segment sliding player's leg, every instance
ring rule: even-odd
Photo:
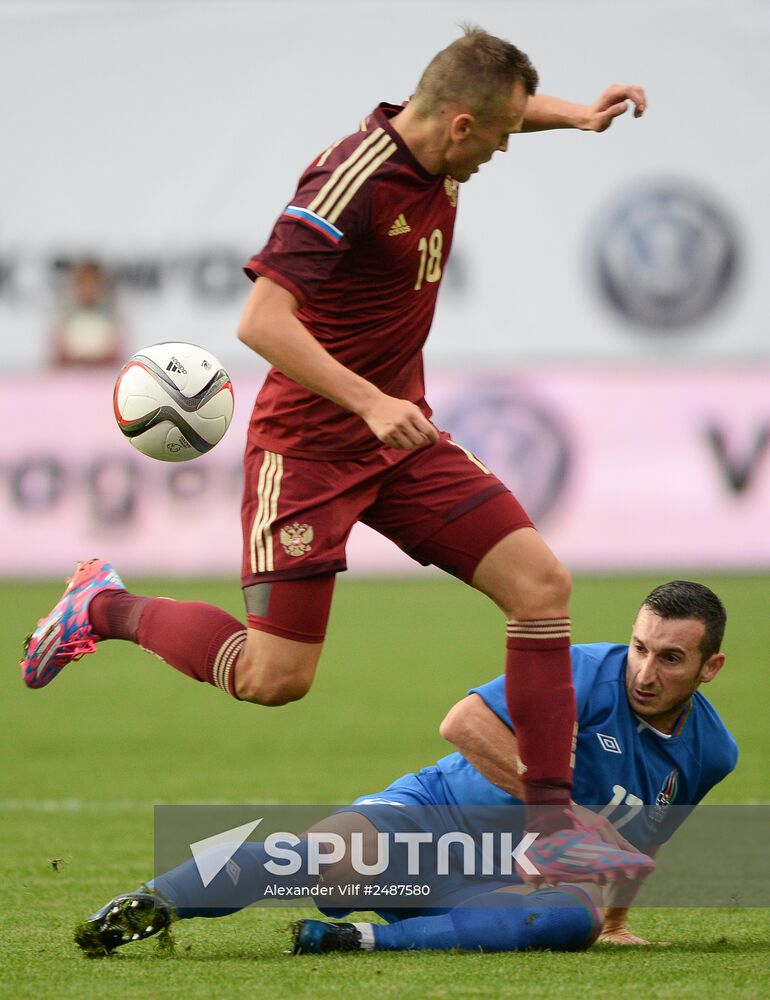
[[[334,923],[316,920],[302,920],[292,926],[294,954],[340,951],[389,951],[458,949],[495,952],[537,950],[576,951],[589,947],[599,934],[603,917],[599,890],[592,886],[564,885],[523,894],[505,889],[478,895],[443,914],[414,916],[385,925],[366,923]]]
[[[263,843],[247,841],[233,845],[227,862],[207,884],[203,883],[197,861],[193,858],[149,881],[133,891],[116,896],[77,926],[74,940],[89,957],[101,957],[126,944],[154,936],[177,921],[199,918],[216,918],[230,915],[265,898],[271,885],[280,885],[283,895],[291,895],[293,890],[313,898],[310,890],[320,880],[316,869],[308,864],[308,842],[302,839],[292,847],[300,862],[296,871],[287,872],[282,862],[281,875],[272,874],[266,863],[275,860]],[[360,837],[363,859],[370,864],[377,848],[377,829],[360,811],[352,810],[337,813],[317,823],[307,833],[317,835],[323,843],[315,845],[313,856],[323,871],[324,901],[329,901],[334,886],[360,882],[361,878],[350,866],[352,836]],[[346,845],[337,861],[324,850],[331,836]],[[219,844],[217,850],[227,852],[228,844]],[[237,870],[237,879],[232,878],[233,870]]]
[[[216,918],[230,915],[263,898],[268,881],[277,881],[264,867],[269,858],[263,843],[247,842],[232,845],[232,854],[228,862],[205,887],[195,860],[191,859],[130,892],[118,895],[88,917],[75,928],[74,941],[88,957],[101,957],[126,944],[154,936],[177,921],[195,918]],[[308,878],[305,860],[307,845],[301,842],[294,849],[304,860],[296,877],[282,875],[281,884],[283,888],[309,886],[315,879]],[[236,869],[239,877],[234,882],[231,873]],[[228,845],[220,844],[219,850],[227,850]]]

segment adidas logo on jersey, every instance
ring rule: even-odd
[[[411,232],[411,227],[409,226],[403,213],[402,212],[394,221],[388,232],[388,236],[396,236],[405,234]]]

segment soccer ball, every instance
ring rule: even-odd
[[[231,421],[234,403],[232,386],[228,373],[210,352],[191,344],[172,342],[154,345],[139,351],[127,361],[117,378],[113,396],[114,413],[119,427],[133,447],[149,457],[163,461],[180,462],[196,458],[212,449],[223,437]]]

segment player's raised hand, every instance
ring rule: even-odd
[[[633,114],[635,118],[640,118],[645,112],[647,105],[645,90],[639,86],[614,84],[606,89],[600,96],[588,109],[584,129],[598,132],[602,132],[609,128],[615,118],[625,113],[631,104],[634,109]]]
[[[360,414],[374,435],[385,444],[395,449],[410,450],[436,442],[439,437],[438,432],[417,406],[409,401],[381,394],[374,405],[367,412]]]

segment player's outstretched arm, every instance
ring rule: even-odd
[[[573,128],[587,131],[604,132],[616,118],[633,106],[633,117],[640,118],[648,107],[644,89],[637,85],[625,85],[615,84],[607,88],[591,105],[575,104],[553,96],[537,94],[529,98],[522,127],[522,132],[530,132],[561,128]]]
[[[626,920],[629,908],[611,908],[606,911],[605,922],[596,941],[629,946],[640,946],[651,945],[649,941],[638,936],[629,931],[626,925]]]
[[[288,377],[361,417],[380,441],[393,448],[409,450],[438,440],[438,432],[413,402],[385,395],[374,385],[337,361],[318,342],[296,316],[298,302],[290,292],[266,277],[260,277],[255,283],[245,307],[238,331],[238,338]]]
[[[606,911],[602,929],[597,941],[628,946],[646,946],[650,945],[667,946],[671,943],[666,941],[651,942],[632,933],[627,926],[627,920],[631,902],[640,888],[641,882],[610,884],[604,888]],[[645,849],[649,856],[653,857],[658,854],[659,847],[654,845]],[[617,905],[622,898],[623,905]]]
[[[666,947],[670,946],[670,941],[660,941],[652,942],[632,933],[628,928],[626,924],[628,908],[607,908],[604,924],[596,942],[602,942],[627,946],[645,946]]]
[[[440,736],[449,742],[489,781],[516,798],[523,798],[523,789],[521,778],[513,770],[512,763],[518,760],[518,746],[515,734],[486,704],[480,696],[474,693],[461,700],[450,709],[440,726]]]

